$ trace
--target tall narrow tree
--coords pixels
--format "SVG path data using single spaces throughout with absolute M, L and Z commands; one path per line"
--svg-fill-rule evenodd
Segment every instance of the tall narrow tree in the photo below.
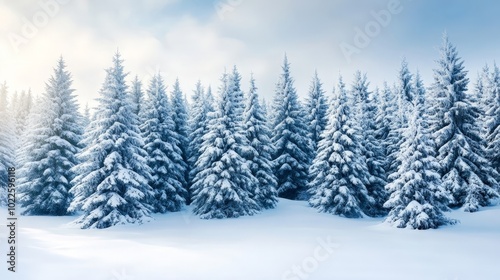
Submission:
M 307 135 L 309 130 L 306 124 L 305 117 L 305 113 L 300 103 L 295 89 L 293 85 L 293 80 L 290 74 L 290 67 L 286 55 L 282 67 L 283 71 L 276 86 L 273 108 L 273 135 L 272 140 L 275 150 L 273 157 L 274 174 L 276 175 L 278 184 L 277 190 L 280 197 L 291 199 L 304 199 L 307 197 L 306 188 L 308 177 L 308 170 L 311 160 L 313 154 L 311 141 Z
M 74 199 L 70 206 L 70 210 L 83 210 L 83 215 L 74 222 L 84 228 L 107 228 L 118 224 L 141 223 L 151 220 L 151 213 L 152 207 L 149 203 L 154 192 L 149 184 L 151 171 L 146 160 L 147 153 L 143 149 L 144 143 L 140 133 L 130 96 L 127 92 L 126 77 L 121 57 L 118 52 L 113 58 L 113 66 L 106 71 L 107 75 L 101 89 L 95 118 L 85 136 L 86 147 L 79 155 L 81 163 L 71 170 L 79 175 L 74 179 L 75 186 L 71 189 Z
M 500 173 L 500 70 L 495 64 L 493 70 L 491 77 L 489 81 L 488 90 L 488 95 L 485 97 L 486 101 L 489 105 L 489 107 L 485 109 L 486 117 L 486 146 L 487 144 L 486 152 L 491 163 L 498 173 Z
M 322 84 L 318 76 L 317 71 L 315 71 L 313 78 L 305 104 L 305 109 L 307 113 L 307 117 L 306 117 L 308 128 L 309 126 L 309 132 L 308 136 L 311 140 L 312 146 L 312 150 L 315 152 L 317 148 L 317 144 L 319 143 L 322 133 L 326 126 L 327 120 L 328 103 L 325 97 L 325 93 L 322 87 Z
M 176 79 L 171 95 L 172 113 L 172 119 L 174 123 L 174 131 L 178 138 L 179 146 L 181 153 L 183 164 L 185 170 L 182 182 L 182 185 L 185 190 L 186 200 L 189 200 L 190 198 L 188 194 L 189 170 L 188 160 L 189 158 L 189 139 L 188 141 L 189 133 L 188 116 L 187 105 L 183 94 L 180 88 L 179 80 Z
M 318 147 L 318 152 L 310 168 L 312 180 L 309 184 L 309 190 L 312 195 L 309 201 L 310 205 L 320 211 L 350 218 L 359 218 L 366 214 L 362 210 L 374 205 L 375 201 L 369 195 L 365 185 L 368 174 L 366 166 L 362 158 L 360 128 L 355 120 L 352 101 L 348 99 L 344 83 L 340 77 L 338 96 L 330 106 L 328 123 Z
M 265 209 L 274 208 L 277 202 L 276 178 L 272 171 L 272 165 L 271 156 L 274 150 L 271 141 L 271 132 L 267 124 L 267 120 L 259 100 L 254 78 L 252 76 L 250 83 L 250 89 L 248 95 L 247 105 L 245 109 L 244 118 L 244 130 L 249 141 L 251 149 L 246 157 L 249 162 L 249 166 L 253 176 L 257 178 L 258 184 L 251 190 L 253 199 L 258 203 L 261 208 Z
M 76 155 L 80 150 L 79 143 L 82 137 L 83 132 L 81 116 L 78 112 L 79 110 L 74 91 L 71 87 L 72 83 L 71 76 L 67 70 L 62 57 L 58 62 L 53 75 L 46 85 L 46 89 L 42 99 L 44 106 L 36 127 L 32 127 L 33 133 L 37 134 L 37 144 L 33 145 L 34 149 L 30 150 L 20 171 L 23 178 L 19 186 L 20 204 L 24 208 L 22 215 L 65 215 L 72 198 L 69 191 L 73 186 L 71 182 L 76 175 L 72 169 L 78 162 Z
M 8 105 L 7 94 L 7 86 L 5 82 L 0 85 L 0 206 L 3 206 L 7 204 L 7 192 L 8 174 L 8 170 L 10 167 L 14 167 L 15 157 L 14 151 L 15 143 L 15 136 L 14 121 L 11 114 L 11 106 Z
M 427 131 L 424 93 L 421 91 L 414 96 L 414 107 L 410 107 L 412 111 L 409 120 L 409 125 L 404 131 L 403 135 L 404 141 L 400 149 L 400 156 L 403 160 L 397 171 L 393 176 L 393 181 L 386 186 L 387 190 L 391 193 L 389 200 L 385 203 L 385 207 L 389 208 L 390 212 L 385 221 L 399 228 L 423 229 L 436 228 L 442 225 L 454 223 L 454 221 L 443 216 L 442 210 L 448 210 L 447 204 L 452 200 L 451 196 L 442 185 L 439 172 L 440 166 L 435 157 L 435 146 Z
M 154 212 L 161 213 L 179 211 L 185 203 L 187 193 L 184 188 L 185 182 L 184 178 L 186 167 L 180 147 L 179 137 L 175 131 L 175 124 L 172 118 L 172 109 L 169 104 L 165 86 L 161 76 L 158 72 L 153 77 L 147 90 L 147 100 L 144 105 L 143 123 L 140 127 L 142 136 L 144 140 L 144 149 L 147 154 L 147 163 L 151 170 L 151 176 L 150 185 L 153 189 L 154 195 L 150 203 L 154 208 Z
M 357 112 L 355 118 L 360 125 L 361 147 L 361 155 L 366 163 L 367 169 L 367 181 L 363 182 L 367 187 L 369 195 L 375 199 L 375 207 L 371 207 L 363 210 L 370 215 L 384 215 L 383 203 L 387 200 L 387 195 L 384 188 L 386 184 L 385 161 L 383 142 L 376 138 L 377 128 L 375 121 L 377 114 L 377 107 L 374 101 L 375 97 L 373 93 L 368 90 L 369 84 L 367 80 L 366 74 L 362 75 L 358 70 L 354 76 L 351 92 L 356 103 L 354 108 Z
M 492 168 L 490 162 L 485 158 L 484 143 L 480 136 L 480 127 L 477 123 L 479 116 L 477 107 L 470 102 L 470 98 L 466 93 L 468 84 L 467 71 L 464 70 L 463 62 L 455 48 L 445 36 L 441 52 L 441 58 L 437 61 L 438 65 L 434 72 L 434 83 L 432 87 L 432 98 L 434 102 L 431 106 L 432 121 L 431 126 L 433 136 L 436 141 L 438 154 L 437 158 L 441 165 L 441 173 L 444 187 L 453 195 L 454 201 L 451 206 L 462 207 L 464 211 L 471 212 L 477 211 L 479 207 L 488 205 L 492 198 L 498 197 L 497 186 L 498 173 Z
M 260 210 L 259 204 L 252 198 L 251 187 L 257 185 L 258 181 L 252 174 L 243 155 L 249 148 L 247 139 L 242 128 L 242 110 L 242 100 L 238 86 L 240 77 L 234 73 L 231 75 L 223 74 L 218 110 L 214 118 L 210 120 L 208 133 L 202 137 L 204 141 L 200 151 L 201 155 L 196 163 L 197 173 L 192 184 L 194 213 L 205 219 L 218 218 L 233 218 L 245 215 L 252 215 Z

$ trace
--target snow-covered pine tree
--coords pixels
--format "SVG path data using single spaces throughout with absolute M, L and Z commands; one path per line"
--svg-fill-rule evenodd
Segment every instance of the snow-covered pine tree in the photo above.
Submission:
M 340 77 L 339 82 L 338 97 L 332 100 L 328 114 L 328 122 L 318 146 L 318 151 L 310 168 L 311 180 L 309 184 L 309 190 L 312 196 L 309 200 L 310 205 L 320 211 L 350 218 L 358 218 L 363 217 L 363 209 L 375 203 L 374 199 L 370 197 L 364 183 L 368 180 L 368 171 L 362 157 L 360 133 L 361 129 L 354 118 L 353 101 L 348 99 L 344 83 Z
M 273 152 L 273 147 L 271 141 L 271 132 L 268 126 L 266 117 L 259 100 L 254 78 L 252 76 L 250 82 L 250 88 L 244 115 L 244 130 L 251 147 L 251 152 L 246 157 L 249 162 L 249 166 L 253 176 L 257 178 L 258 183 L 252 190 L 252 197 L 259 205 L 263 209 L 275 208 L 277 201 L 276 178 L 272 171 L 272 165 L 271 156 Z
M 185 195 L 186 200 L 189 204 L 190 197 L 188 192 L 189 172 L 188 157 L 189 159 L 189 141 L 188 139 L 189 135 L 188 114 L 187 105 L 185 102 L 185 98 L 180 88 L 179 81 L 180 80 L 176 79 L 171 95 L 172 113 L 172 119 L 174 123 L 174 131 L 177 135 L 182 158 L 185 171 L 184 176 L 182 183 L 183 187 L 186 190 Z
M 139 116 L 139 123 L 141 124 L 142 122 L 140 118 L 143 104 L 144 102 L 144 93 L 142 89 L 142 83 L 139 79 L 137 74 L 132 82 L 131 94 L 133 109 L 133 114 Z
M 84 228 L 107 228 L 118 224 L 135 223 L 141 223 L 151 220 L 151 213 L 152 207 L 149 203 L 154 192 L 149 184 L 151 170 L 147 164 L 146 158 L 147 154 L 143 149 L 144 143 L 137 125 L 137 117 L 134 113 L 131 99 L 127 91 L 123 62 L 120 54 L 116 53 L 113 58 L 113 66 L 106 70 L 107 74 L 101 89 L 95 117 L 85 135 L 84 141 L 87 145 L 79 155 L 81 163 L 72 169 L 78 175 L 74 180 L 75 185 L 70 191 L 75 196 L 70 206 L 70 211 L 82 210 L 84 214 L 74 222 Z
M 274 98 L 273 111 L 273 131 L 272 142 L 275 148 L 273 159 L 274 174 L 276 175 L 278 184 L 277 189 L 279 196 L 288 199 L 305 199 L 307 195 L 308 170 L 313 153 L 311 140 L 308 136 L 309 129 L 306 122 L 306 116 L 303 108 L 300 103 L 295 89 L 293 85 L 293 79 L 290 74 L 290 67 L 286 55 L 282 67 L 283 71 L 277 84 Z
M 205 93 L 200 81 L 198 81 L 192 97 L 192 106 L 190 112 L 189 124 L 191 132 L 189 136 L 189 158 L 188 162 L 190 171 L 189 176 L 189 184 L 192 185 L 194 178 L 198 172 L 196 164 L 201 154 L 201 149 L 203 142 L 203 136 L 207 134 L 209 129 L 208 128 L 209 122 L 214 112 L 214 106 L 211 93 L 207 89 L 207 93 Z M 192 191 L 190 188 L 190 196 L 192 199 Z
M 488 93 L 485 99 L 489 107 L 485 109 L 486 117 L 486 153 L 493 167 L 500 174 L 500 70 L 495 63 L 489 82 L 488 89 Z
M 156 73 L 153 77 L 147 90 L 147 102 L 143 105 L 144 118 L 143 123 L 140 127 L 142 136 L 144 140 L 144 149 L 147 153 L 147 163 L 151 170 L 151 179 L 149 185 L 153 188 L 154 196 L 150 203 L 154 207 L 153 212 L 160 213 L 179 211 L 185 203 L 185 198 L 187 194 L 184 188 L 185 183 L 184 178 L 186 167 L 182 157 L 177 134 L 174 130 L 175 125 L 172 119 L 172 109 L 169 104 L 165 86 L 160 73 Z
M 308 136 L 311 140 L 312 146 L 312 150 L 316 153 L 317 145 L 320 140 L 321 135 L 326 126 L 327 120 L 328 103 L 325 97 L 325 93 L 322 87 L 322 84 L 318 76 L 317 70 L 315 71 L 310 87 L 308 95 L 306 99 L 305 106 L 307 124 L 309 128 L 309 132 Z
M 396 173 L 401 162 L 402 159 L 398 158 L 399 152 L 399 148 L 404 140 L 402 135 L 408 124 L 407 112 L 411 109 L 414 94 L 413 83 L 413 76 L 408 69 L 408 65 L 405 59 L 403 59 L 400 69 L 398 73 L 397 83 L 393 92 L 396 105 L 396 110 L 391 119 L 390 128 L 387 145 L 387 149 L 389 166 L 387 173 L 390 182 L 391 180 L 391 174 Z
M 10 167 L 14 167 L 15 157 L 14 149 L 15 145 L 15 136 L 14 121 L 11 112 L 11 106 L 9 106 L 7 96 L 8 90 L 5 82 L 0 85 L 0 206 L 5 206 L 7 202 L 7 192 L 8 174 L 8 170 Z
M 245 215 L 253 215 L 261 209 L 258 204 L 252 197 L 251 187 L 257 185 L 258 181 L 252 174 L 242 153 L 247 152 L 249 144 L 242 127 L 241 104 L 242 100 L 238 86 L 240 75 L 232 75 L 223 74 L 218 107 L 215 116 L 210 120 L 208 133 L 202 137 L 204 141 L 200 150 L 201 154 L 196 163 L 197 172 L 192 184 L 194 213 L 205 219 L 218 218 L 234 218 Z
M 400 151 L 402 162 L 397 172 L 393 174 L 393 180 L 386 187 L 390 193 L 390 197 L 384 206 L 391 210 L 385 221 L 396 227 L 424 230 L 454 223 L 456 221 L 446 218 L 441 211 L 448 209 L 447 205 L 453 199 L 443 186 L 439 172 L 440 166 L 435 156 L 435 143 L 429 136 L 426 123 L 425 100 L 424 91 L 419 90 L 414 96 L 411 109 L 408 126 L 403 132 L 403 142 Z M 420 80 L 418 76 L 416 85 L 420 87 Z
M 397 110 L 397 105 L 395 101 L 394 95 L 391 89 L 385 81 L 383 87 L 381 91 L 381 99 L 378 110 L 379 114 L 377 117 L 376 123 L 380 125 L 377 131 L 376 137 L 382 142 L 385 157 L 384 164 L 384 168 L 386 172 L 386 176 L 389 175 L 390 168 L 391 164 L 390 159 L 391 146 L 395 140 L 394 136 L 398 134 L 391 133 L 396 116 Z
M 12 110 L 14 114 L 15 129 L 16 137 L 15 141 L 16 145 L 15 149 L 18 150 L 21 146 L 22 140 L 24 137 L 24 133 L 28 125 L 27 126 L 28 117 L 31 111 L 33 104 L 33 97 L 30 89 L 27 93 L 24 89 L 20 94 L 15 94 L 14 100 L 12 103 Z
M 83 132 L 81 116 L 78 112 L 79 110 L 74 91 L 71 87 L 72 83 L 71 76 L 66 67 L 64 60 L 60 58 L 52 76 L 49 80 L 42 98 L 43 106 L 40 118 L 33 132 L 37 135 L 37 142 L 27 146 L 35 147 L 25 156 L 25 161 L 20 171 L 22 178 L 18 191 L 20 204 L 24 209 L 22 215 L 65 215 L 72 198 L 69 191 L 73 186 L 71 182 L 76 175 L 72 169 L 78 162 L 76 155 L 80 150 L 79 142 L 81 141 Z
M 464 70 L 463 62 L 455 48 L 445 35 L 441 53 L 441 58 L 437 61 L 438 65 L 434 72 L 434 82 L 432 86 L 431 123 L 431 131 L 436 142 L 438 154 L 437 158 L 441 166 L 440 172 L 444 186 L 453 195 L 454 201 L 450 206 L 455 207 L 462 207 L 464 211 L 471 212 L 477 211 L 479 207 L 488 205 L 492 199 L 500 196 L 496 190 L 498 186 L 498 174 L 492 167 L 489 161 L 485 158 L 484 143 L 480 136 L 480 127 L 477 123 L 479 116 L 479 110 L 470 102 L 470 98 L 466 93 L 468 84 L 467 71 Z
M 385 158 L 383 142 L 376 138 L 376 134 L 378 129 L 376 124 L 377 106 L 374 94 L 368 90 L 369 84 L 367 80 L 366 73 L 362 75 L 360 71 L 357 71 L 354 76 L 351 93 L 357 104 L 354 105 L 356 110 L 356 121 L 360 124 L 360 128 L 362 159 L 366 164 L 368 171 L 367 177 L 368 181 L 364 182 L 368 190 L 368 194 L 375 199 L 375 208 L 371 205 L 364 205 L 370 207 L 363 210 L 366 213 L 373 216 L 386 214 L 382 204 L 387 200 L 387 195 L 384 188 L 386 184 L 385 162 Z

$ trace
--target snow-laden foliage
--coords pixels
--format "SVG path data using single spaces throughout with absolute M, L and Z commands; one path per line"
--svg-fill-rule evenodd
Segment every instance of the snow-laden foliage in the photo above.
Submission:
M 486 144 L 487 146 L 486 151 L 487 155 L 496 171 L 500 173 L 500 70 L 495 64 L 487 88 L 487 94 L 485 97 L 485 103 L 488 107 L 484 109 L 486 116 L 485 120 L 486 130 Z
M 356 121 L 360 124 L 361 148 L 363 159 L 366 163 L 368 181 L 365 183 L 368 190 L 369 195 L 375 199 L 375 207 L 364 209 L 369 215 L 380 215 L 384 214 L 383 203 L 387 200 L 387 195 L 384 188 L 386 184 L 385 158 L 384 143 L 376 137 L 378 129 L 376 118 L 378 114 L 377 102 L 378 98 L 374 93 L 368 90 L 368 84 L 366 74 L 362 75 L 358 70 L 354 76 L 354 80 L 352 86 L 351 93 L 356 103 Z
M 245 156 L 249 162 L 249 166 L 253 176 L 257 178 L 258 184 L 252 190 L 252 198 L 258 203 L 261 208 L 265 209 L 274 208 L 277 202 L 277 193 L 276 188 L 277 184 L 275 175 L 273 174 L 271 156 L 273 152 L 273 148 L 270 137 L 271 133 L 266 120 L 266 116 L 259 101 L 259 96 L 255 85 L 255 81 L 252 76 L 250 83 L 250 88 L 247 103 L 244 114 L 244 122 L 243 127 L 250 145 L 251 149 Z
M 242 93 L 239 87 L 240 77 L 235 67 L 231 75 L 224 74 L 216 113 L 209 121 L 208 132 L 202 137 L 203 141 L 200 151 L 200 155 L 196 163 L 197 172 L 193 180 L 192 189 L 193 196 L 192 201 L 194 213 L 205 219 L 220 218 L 234 218 L 245 215 L 253 215 L 260 210 L 259 204 L 252 198 L 253 194 L 252 188 L 259 183 L 252 173 L 244 156 L 251 150 L 242 125 L 243 113 L 244 106 Z
M 14 121 L 11 114 L 11 106 L 8 105 L 7 94 L 7 86 L 5 82 L 0 85 L 0 206 L 6 205 L 7 199 L 8 168 L 14 167 L 15 157 L 14 149 L 15 147 L 15 134 Z
M 189 120 L 189 128 L 190 130 L 188 152 L 189 150 L 189 158 L 188 162 L 189 166 L 189 183 L 191 186 L 194 178 L 199 171 L 196 167 L 196 163 L 201 155 L 201 148 L 204 141 L 203 136 L 207 134 L 210 119 L 213 118 L 214 108 L 211 92 L 205 93 L 200 81 L 197 81 L 196 88 L 192 96 L 192 103 Z M 192 192 L 190 188 L 190 198 Z
M 348 99 L 344 83 L 340 78 L 338 93 L 338 97 L 333 100 L 328 113 L 328 123 L 322 135 L 322 139 L 319 143 L 317 154 L 310 168 L 310 172 L 312 179 L 309 184 L 309 190 L 312 196 L 309 200 L 310 205 L 320 211 L 351 218 L 361 218 L 364 214 L 363 209 L 373 207 L 375 200 L 369 196 L 365 183 L 368 181 L 368 172 L 363 157 L 361 147 L 360 127 L 354 117 L 353 102 Z
M 272 142 L 275 148 L 273 159 L 274 174 L 276 175 L 278 184 L 277 190 L 280 197 L 291 199 L 302 199 L 306 198 L 306 187 L 308 179 L 308 170 L 313 153 L 311 140 L 308 136 L 309 129 L 307 126 L 306 117 L 303 106 L 299 102 L 297 94 L 293 84 L 293 80 L 290 74 L 290 67 L 286 55 L 282 67 L 283 71 L 277 84 L 272 112 L 273 116 L 273 123 L 272 127 L 273 131 Z
M 32 119 L 33 123 L 29 132 L 37 137 L 27 137 L 27 141 L 37 141 L 26 144 L 31 150 L 25 150 L 23 166 L 20 170 L 19 199 L 20 205 L 24 208 L 22 215 L 65 215 L 72 198 L 69 191 L 73 186 L 72 181 L 76 175 L 72 169 L 78 162 L 76 155 L 80 150 L 79 143 L 82 137 L 83 132 L 81 116 L 78 112 L 78 106 L 72 85 L 71 75 L 65 68 L 64 60 L 60 58 L 53 74 L 46 85 L 46 89 L 41 100 L 42 107 L 37 119 Z
M 142 83 L 136 75 L 134 79 L 132 82 L 131 95 L 133 110 L 133 114 L 139 116 L 139 123 L 143 123 L 140 117 L 142 113 L 143 109 L 142 107 L 144 102 L 144 93 L 142 89 Z
M 392 181 L 385 187 L 390 193 L 390 199 L 383 205 L 391 210 L 386 220 L 387 222 L 399 228 L 424 229 L 435 228 L 439 226 L 454 223 L 454 221 L 445 217 L 441 211 L 448 209 L 447 205 L 453 198 L 442 185 L 439 164 L 435 157 L 435 145 L 427 130 L 425 107 L 424 92 L 420 91 L 414 97 L 413 103 L 415 106 L 410 107 L 411 111 L 408 126 L 404 131 L 403 136 L 404 140 L 400 149 L 400 157 L 402 162 L 396 173 L 392 174 Z M 421 86 L 419 81 L 416 86 Z
M 83 210 L 83 215 L 74 222 L 84 228 L 105 228 L 119 224 L 140 223 L 151 220 L 151 199 L 154 193 L 149 183 L 151 179 L 151 171 L 146 160 L 147 153 L 143 150 L 144 143 L 137 125 L 137 117 L 134 113 L 131 98 L 127 93 L 126 76 L 120 55 L 118 52 L 113 59 L 113 66 L 106 71 L 106 77 L 101 89 L 95 119 L 86 133 L 84 141 L 87 145 L 78 156 L 81 163 L 71 170 L 79 175 L 74 179 L 75 186 L 71 189 L 74 199 L 70 206 L 70 211 Z
M 321 135 L 326 126 L 327 120 L 327 116 L 328 106 L 322 84 L 318 76 L 316 71 L 310 86 L 309 92 L 304 105 L 307 116 L 306 115 L 307 124 L 309 128 L 309 132 L 308 136 L 311 140 L 312 146 L 312 150 L 316 151 Z
M 186 101 L 183 93 L 180 88 L 179 80 L 176 79 L 171 95 L 172 113 L 172 119 L 174 123 L 174 131 L 178 141 L 182 159 L 182 164 L 185 171 L 183 177 L 182 181 L 182 185 L 185 190 L 185 198 L 187 202 L 190 198 L 188 193 L 189 171 L 188 159 L 189 157 L 189 142 L 188 138 L 189 136 L 188 113 Z
M 172 118 L 172 109 L 167 97 L 166 90 L 161 74 L 157 73 L 153 77 L 147 90 L 147 100 L 143 107 L 143 123 L 140 127 L 142 137 L 144 140 L 144 149 L 147 154 L 147 164 L 150 168 L 151 179 L 149 185 L 153 188 L 154 196 L 150 203 L 154 207 L 153 212 L 162 213 L 176 211 L 180 210 L 185 203 L 185 198 L 187 193 L 185 189 L 185 175 L 186 165 L 183 158 L 178 135 L 175 131 L 175 124 Z
M 444 186 L 453 196 L 454 200 L 451 204 L 452 207 L 462 207 L 465 211 L 472 212 L 477 211 L 479 207 L 489 205 L 492 199 L 498 197 L 497 186 L 498 173 L 492 168 L 490 163 L 486 158 L 483 140 L 480 136 L 481 128 L 478 124 L 480 110 L 470 101 L 471 97 L 466 91 L 469 81 L 461 59 L 456 49 L 445 36 L 441 52 L 441 57 L 437 62 L 438 66 L 434 71 L 434 82 L 431 88 L 432 99 L 431 110 L 431 131 L 436 142 L 438 154 L 437 158 L 441 166 L 440 172 Z

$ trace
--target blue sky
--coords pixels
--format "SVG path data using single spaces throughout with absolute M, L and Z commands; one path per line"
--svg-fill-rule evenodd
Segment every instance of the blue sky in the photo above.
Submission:
M 469 77 L 473 83 L 478 70 L 486 63 L 493 63 L 500 55 L 500 18 L 497 14 L 500 9 L 499 1 L 363 0 L 287 0 L 244 0 L 192 1 L 168 0 L 123 1 L 47 0 L 26 1 L 0 0 L 0 80 L 6 80 L 12 91 L 30 88 L 37 94 L 42 92 L 58 57 L 63 55 L 73 76 L 74 86 L 81 102 L 91 102 L 95 98 L 104 78 L 104 69 L 110 66 L 113 53 L 119 48 L 131 78 L 137 74 L 147 84 L 154 71 L 161 71 L 170 87 L 178 76 L 184 92 L 190 94 L 199 78 L 205 86 L 219 87 L 219 78 L 224 69 L 237 65 L 243 77 L 245 90 L 250 72 L 254 73 L 261 95 L 271 97 L 279 74 L 283 55 L 287 53 L 298 94 L 305 97 L 313 74 L 316 68 L 327 92 L 331 92 L 340 72 L 348 83 L 356 69 L 366 72 L 373 88 L 384 81 L 393 82 L 402 58 L 406 57 L 411 69 L 420 71 L 428 87 L 432 82 L 432 70 L 438 57 L 442 34 L 445 30 L 465 61 L 465 68 L 470 71 Z M 348 59 L 340 49 L 341 44 L 355 46 L 357 30 L 373 30 L 367 43 Z M 381 25 L 374 15 L 389 12 L 391 18 Z M 33 24 L 35 31 L 26 33 L 28 24 Z M 397 13 L 392 13 L 389 7 L 396 7 Z

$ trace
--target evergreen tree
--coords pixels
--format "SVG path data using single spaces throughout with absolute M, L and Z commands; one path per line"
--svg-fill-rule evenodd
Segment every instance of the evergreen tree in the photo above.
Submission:
M 367 187 L 369 195 L 375 199 L 375 207 L 363 210 L 370 215 L 379 215 L 384 214 L 383 203 L 387 200 L 387 195 L 384 188 L 386 184 L 385 163 L 385 157 L 383 143 L 376 138 L 376 134 L 378 129 L 375 122 L 378 112 L 374 94 L 368 90 L 368 84 L 366 74 L 362 75 L 358 70 L 355 74 L 351 92 L 358 104 L 356 108 L 358 112 L 356 118 L 357 122 L 360 124 L 360 128 L 362 160 L 366 162 L 367 170 L 367 181 L 363 182 Z
M 19 95 L 16 93 L 12 107 L 14 115 L 16 141 L 17 145 L 15 147 L 17 151 L 21 146 L 22 140 L 26 129 L 28 125 L 27 124 L 29 114 L 33 105 L 33 98 L 30 90 L 27 92 L 23 90 Z
M 15 156 L 14 151 L 15 144 L 14 125 L 14 121 L 11 116 L 10 111 L 11 106 L 8 105 L 7 96 L 7 86 L 5 82 L 0 85 L 0 206 L 5 206 L 7 203 L 7 192 L 8 174 L 8 170 L 10 167 L 14 167 Z
M 81 163 L 71 170 L 79 175 L 74 179 L 75 186 L 71 189 L 74 199 L 70 206 L 70 210 L 83 210 L 83 215 L 74 222 L 83 228 L 107 228 L 118 224 L 135 223 L 142 223 L 151 219 L 150 215 L 152 207 L 149 203 L 154 192 L 148 183 L 151 179 L 151 171 L 146 160 L 147 153 L 143 150 L 144 143 L 137 125 L 137 117 L 134 113 L 131 99 L 127 91 L 123 62 L 118 52 L 113 59 L 113 66 L 107 70 L 107 75 L 100 91 L 99 103 L 96 110 L 96 116 L 85 135 L 87 146 L 79 155 Z
M 272 141 L 275 148 L 273 159 L 274 174 L 276 175 L 278 184 L 277 189 L 279 196 L 288 199 L 304 199 L 306 196 L 306 187 L 308 179 L 308 170 L 313 153 L 311 141 L 307 135 L 309 130 L 305 120 L 305 113 L 300 103 L 295 89 L 293 85 L 293 80 L 290 74 L 290 67 L 286 55 L 282 66 L 283 72 L 276 87 L 273 109 L 273 134 Z
M 488 205 L 491 199 L 499 196 L 496 190 L 498 174 L 485 157 L 484 148 L 484 143 L 480 136 L 480 127 L 477 123 L 479 116 L 479 109 L 472 104 L 466 92 L 468 83 L 467 73 L 464 69 L 463 62 L 459 57 L 455 47 L 450 42 L 446 36 L 441 51 L 441 58 L 437 61 L 438 66 L 434 71 L 434 83 L 432 87 L 432 97 L 434 102 L 431 107 L 432 121 L 431 125 L 433 136 L 436 141 L 438 153 L 437 158 L 441 166 L 441 173 L 443 184 L 449 192 L 453 195 L 454 201 L 450 206 L 457 207 L 463 207 L 464 211 L 471 212 L 477 211 L 479 207 Z
M 53 74 L 46 86 L 46 91 L 42 98 L 43 110 L 34 132 L 39 142 L 30 146 L 36 148 L 30 150 L 20 171 L 22 178 L 19 188 L 20 205 L 24 208 L 23 215 L 65 215 L 72 198 L 69 191 L 73 186 L 71 182 L 76 174 L 71 170 L 78 162 L 76 155 L 80 149 L 79 143 L 82 137 L 83 131 L 81 117 L 75 95 L 71 86 L 72 82 L 70 73 L 66 70 L 64 61 L 61 57 Z
M 318 76 L 317 72 L 316 70 L 310 87 L 308 96 L 306 100 L 305 107 L 307 114 L 307 124 L 309 128 L 309 132 L 308 136 L 312 142 L 312 150 L 315 152 L 317 148 L 317 144 L 319 143 L 321 135 L 326 126 L 327 120 L 327 116 L 328 106 L 327 101 L 325 97 L 325 93 L 322 87 L 322 84 Z
M 223 74 L 219 105 L 215 116 L 210 120 L 208 133 L 203 136 L 204 141 L 200 150 L 201 154 L 196 163 L 197 172 L 192 184 L 194 213 L 205 219 L 218 218 L 233 218 L 245 215 L 251 215 L 261 210 L 258 204 L 252 197 L 251 187 L 257 185 L 258 181 L 252 174 L 243 155 L 249 151 L 248 141 L 242 127 L 242 100 L 238 86 L 240 77 L 236 70 L 232 75 Z
M 411 108 L 413 112 L 410 114 L 409 125 L 403 132 L 404 141 L 400 150 L 402 162 L 394 176 L 393 180 L 386 187 L 391 194 L 389 200 L 383 205 L 391 210 L 385 221 L 399 228 L 422 229 L 436 228 L 442 225 L 454 223 L 454 221 L 444 217 L 442 210 L 447 210 L 447 204 L 453 199 L 442 185 L 441 178 L 439 172 L 440 166 L 435 157 L 435 146 L 427 131 L 426 126 L 425 99 L 423 91 L 419 91 L 414 97 L 415 108 Z
M 153 212 L 162 213 L 176 211 L 180 210 L 185 203 L 185 198 L 187 194 L 184 188 L 185 183 L 184 179 L 186 167 L 181 154 L 179 138 L 175 130 L 175 124 L 172 119 L 172 111 L 168 102 L 168 98 L 162 77 L 158 74 L 154 75 L 150 83 L 147 93 L 148 99 L 143 108 L 144 112 L 144 122 L 140 127 L 145 144 L 144 149 L 147 153 L 147 163 L 151 170 L 151 178 L 150 185 L 155 193 L 151 203 L 154 208 Z
M 131 95 L 133 107 L 133 114 L 139 116 L 140 123 L 142 123 L 140 119 L 142 112 L 142 107 L 144 100 L 144 93 L 142 89 L 142 83 L 139 79 L 137 75 L 136 75 L 132 83 Z
M 391 177 L 390 175 L 396 173 L 401 162 L 402 159 L 398 158 L 399 152 L 399 148 L 404 140 L 402 135 L 404 131 L 408 126 L 407 112 L 411 109 L 414 94 L 413 83 L 413 75 L 409 72 L 407 61 L 403 59 L 399 72 L 396 86 L 393 92 L 394 94 L 395 110 L 394 115 L 391 116 L 390 129 L 388 138 L 387 149 L 389 166 L 388 170 L 389 182 Z
M 189 139 L 188 141 L 189 133 L 188 117 L 187 104 L 185 103 L 185 99 L 180 87 L 178 79 L 176 79 L 172 93 L 171 97 L 172 109 L 172 119 L 174 123 L 174 131 L 177 136 L 181 153 L 184 169 L 185 170 L 183 176 L 182 185 L 185 190 L 185 199 L 189 200 L 190 198 L 188 194 L 189 170 L 188 160 L 189 156 Z
M 495 65 L 492 73 L 490 81 L 488 87 L 488 94 L 486 98 L 485 98 L 490 107 L 485 110 L 486 116 L 486 153 L 493 167 L 500 174 L 500 69 Z
M 258 180 L 258 184 L 252 189 L 252 198 L 258 203 L 261 208 L 265 209 L 274 208 L 277 202 L 276 179 L 272 171 L 272 164 L 271 157 L 273 150 L 271 139 L 271 132 L 267 124 L 266 117 L 258 98 L 257 89 L 255 85 L 255 81 L 252 76 L 250 83 L 250 87 L 247 104 L 244 115 L 244 130 L 251 147 L 250 153 L 246 156 L 250 163 L 249 167 L 253 175 Z
M 333 100 L 329 110 L 327 126 L 322 135 L 322 139 L 319 144 L 317 154 L 310 168 L 312 180 L 309 184 L 309 190 L 313 196 L 309 199 L 310 205 L 320 211 L 350 218 L 358 218 L 363 217 L 363 209 L 375 203 L 374 199 L 370 197 L 364 183 L 367 179 L 367 169 L 362 157 L 360 133 L 360 128 L 355 120 L 352 100 L 348 100 L 347 93 L 341 77 L 339 83 L 339 96 Z
M 189 136 L 189 149 L 188 147 L 189 155 L 189 179 L 190 185 L 198 172 L 196 164 L 201 154 L 201 148 L 204 142 L 203 138 L 208 132 L 210 119 L 214 116 L 211 116 L 214 112 L 212 97 L 210 92 L 205 93 L 200 81 L 198 81 L 192 99 L 193 105 L 190 111 L 190 116 L 189 123 L 191 132 Z M 190 188 L 190 193 L 193 192 Z M 189 196 L 192 197 L 192 194 Z

